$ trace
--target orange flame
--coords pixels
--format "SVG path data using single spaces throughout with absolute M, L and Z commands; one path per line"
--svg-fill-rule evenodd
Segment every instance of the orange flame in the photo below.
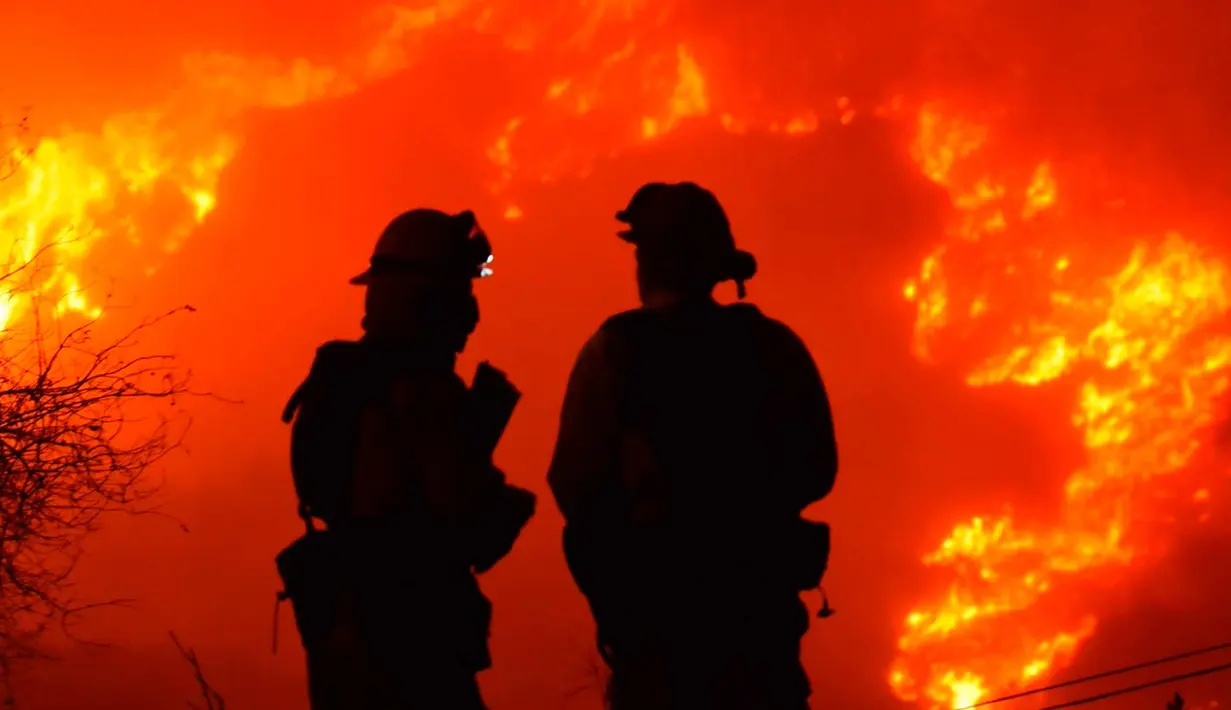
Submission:
M 42 301 L 51 301 L 56 316 L 72 313 L 95 319 L 103 313 L 98 301 L 87 294 L 89 257 L 102 240 L 116 238 L 138 246 L 153 243 L 165 251 L 174 251 L 215 207 L 218 176 L 236 155 L 243 141 L 235 125 L 244 112 L 257 107 L 291 107 L 318 100 L 344 96 L 410 65 L 416 34 L 456 17 L 465 4 L 445 0 L 428 9 L 385 8 L 379 15 L 384 26 L 371 45 L 335 66 L 320 66 L 303 59 L 288 61 L 213 53 L 186 56 L 183 62 L 185 84 L 154 109 L 117 115 L 104 122 L 98 132 L 73 131 L 40 140 L 30 149 L 15 162 L 16 171 L 0 184 L 0 254 L 7 277 L 0 281 L 0 329 L 8 328 Z
M 219 173 L 237 150 L 239 143 L 225 133 L 197 143 L 192 151 L 180 152 L 169 141 L 176 134 L 162 130 L 157 114 L 126 114 L 107 121 L 99 135 L 73 133 L 41 141 L 15 164 L 15 172 L 3 183 L 0 198 L 0 251 L 7 277 L 0 285 L 0 329 L 9 327 L 16 319 L 30 312 L 37 297 L 50 299 L 57 315 L 72 312 L 96 319 L 102 311 L 85 293 L 84 260 L 98 241 L 113 235 L 139 244 L 145 237 L 131 211 L 157 201 L 178 203 L 178 216 L 159 236 L 166 248 L 171 250 L 215 207 L 214 190 Z
M 505 195 L 515 178 L 547 179 L 567 173 L 584 174 L 593 160 L 670 133 L 688 119 L 716 116 L 731 132 L 744 132 L 755 126 L 774 132 L 803 133 L 815 130 L 823 119 L 849 123 L 856 114 L 848 99 L 839 100 L 831 114 L 740 118 L 713 105 L 700 64 L 687 44 L 678 42 L 650 46 L 628 38 L 611 45 L 609 28 L 629 24 L 649 12 L 660 18 L 665 8 L 640 0 L 594 0 L 562 8 L 558 23 L 542 23 L 472 0 L 437 0 L 427 7 L 382 7 L 371 19 L 377 30 L 370 42 L 332 64 L 218 53 L 193 54 L 183 59 L 184 84 L 154 108 L 114 116 L 95 132 L 74 130 L 38 141 L 14 175 L 0 183 L 0 256 L 11 270 L 21 267 L 28 279 L 6 278 L 0 285 L 0 330 L 30 313 L 35 302 L 50 300 L 57 316 L 72 313 L 95 319 L 103 312 L 93 286 L 91 255 L 104 240 L 121 240 L 140 247 L 149 272 L 158 266 L 158 251 L 174 251 L 215 208 L 218 177 L 242 147 L 242 116 L 253 108 L 286 108 L 344 96 L 415 65 L 423 40 L 436 31 L 470 31 L 499 37 L 508 49 L 520 52 L 548 45 L 574 66 L 579 52 L 602 57 L 543 87 L 543 105 L 509 119 L 487 152 L 499 174 L 491 189 Z M 601 108 L 630 112 L 630 104 L 640 116 L 627 116 L 621 132 L 585 137 L 585 145 L 567 145 L 552 117 L 578 123 Z M 510 198 L 503 211 L 507 220 L 522 219 L 524 211 Z M 540 150 L 531 132 L 535 124 L 553 150 Z M 601 56 L 602 45 L 615 48 Z
M 1212 419 L 1216 401 L 1228 391 L 1231 338 L 1206 329 L 1228 314 L 1231 277 L 1225 264 L 1208 256 L 1177 232 L 1135 243 L 1123 265 L 1099 276 L 1101 265 L 1091 256 L 1083 263 L 1065 249 L 1073 244 L 1049 240 L 1037 224 L 1058 209 L 1061 194 L 1049 164 L 1039 164 L 1022 185 L 986 172 L 988 127 L 949 117 L 935 104 L 921 110 L 913 155 L 925 175 L 949 191 L 955 214 L 944 240 L 924 261 L 917 277 L 908 282 L 903 292 L 917 307 L 914 348 L 920 358 L 932 359 L 947 342 L 993 338 L 993 355 L 975 363 L 966 380 L 973 387 L 1007 384 L 1035 386 L 1067 377 L 1080 381 L 1071 421 L 1083 437 L 1088 463 L 1068 477 L 1061 510 L 1053 525 L 1022 530 L 1009 515 L 960 523 L 923 564 L 945 569 L 952 580 L 941 597 L 920 603 L 907 615 L 888 680 L 897 696 L 933 708 L 960 708 L 1029 686 L 1068 662 L 1097 627 L 1098 600 L 1080 592 L 1076 584 L 1096 580 L 1098 571 L 1125 567 L 1151 551 L 1131 536 L 1166 477 L 1181 473 L 1194 456 Z M 1194 483 L 1186 495 L 1200 502 L 1211 494 Z

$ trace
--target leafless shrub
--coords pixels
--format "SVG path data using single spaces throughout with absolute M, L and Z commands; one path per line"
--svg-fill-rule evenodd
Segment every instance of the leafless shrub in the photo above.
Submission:
M 95 347 L 90 324 L 77 327 L 50 343 L 40 336 L 24 342 L 0 335 L 0 682 L 13 661 L 36 655 L 35 644 L 50 624 L 57 623 L 66 629 L 73 616 L 95 605 L 77 603 L 72 594 L 71 575 L 80 554 L 80 541 L 98 526 L 99 517 L 109 512 L 142 512 L 157 486 L 145 478 L 150 467 L 178 445 L 181 432 L 173 425 L 176 420 L 151 403 L 172 404 L 187 392 L 186 379 L 169 356 L 143 354 L 137 349 L 140 334 L 163 318 L 145 321 L 119 338 Z

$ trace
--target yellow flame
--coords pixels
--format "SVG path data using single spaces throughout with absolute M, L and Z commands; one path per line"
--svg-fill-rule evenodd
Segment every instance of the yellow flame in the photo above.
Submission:
M 899 697 L 933 708 L 956 708 L 1022 688 L 1067 663 L 1097 628 L 1098 599 L 1081 595 L 1072 582 L 1131 564 L 1142 556 L 1131 536 L 1136 520 L 1153 505 L 1152 493 L 1164 478 L 1181 473 L 1195 454 L 1218 401 L 1228 390 L 1231 339 L 1205 328 L 1227 317 L 1231 279 L 1226 266 L 1177 233 L 1138 242 L 1120 267 L 1100 277 L 1097 264 L 1075 264 L 1061 233 L 1054 242 L 1032 236 L 1014 243 L 1014 231 L 1026 222 L 1044 219 L 1058 208 L 1060 192 L 1050 164 L 1040 163 L 1020 190 L 988 171 L 987 128 L 944 115 L 935 103 L 921 109 L 913 153 L 922 173 L 949 191 L 956 213 L 943 242 L 925 260 L 903 293 L 916 307 L 914 351 L 922 358 L 936 358 L 940 350 L 994 328 L 999 346 L 972 367 L 966 383 L 980 387 L 1009 383 L 1032 387 L 1072 375 L 1081 378 L 1071 419 L 1085 445 L 1088 463 L 1067 478 L 1061 510 L 1053 525 L 1021 530 L 1010 515 L 961 523 L 923 563 L 946 570 L 952 579 L 943 596 L 919 604 L 904 618 L 898 653 L 887 680 Z M 1209 497 L 1208 489 L 1190 491 L 1196 501 Z

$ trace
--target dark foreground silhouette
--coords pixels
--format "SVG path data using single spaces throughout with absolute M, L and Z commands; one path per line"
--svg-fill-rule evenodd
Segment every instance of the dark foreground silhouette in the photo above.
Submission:
M 491 665 L 488 642 L 491 608 L 475 578 L 505 556 L 534 512 L 534 495 L 507 484 L 490 459 L 520 395 L 500 372 L 483 363 L 469 389 L 455 372 L 455 361 L 480 319 L 473 281 L 484 274 L 492 252 L 473 215 L 414 209 L 391 222 L 379 239 L 369 269 L 351 282 L 366 287 L 364 335 L 358 342 L 328 342 L 319 349 L 309 373 L 286 407 L 283 420 L 292 422 L 292 472 L 307 532 L 277 556 L 278 565 L 307 656 L 310 701 L 313 710 L 387 710 L 420 707 L 441 710 L 481 710 L 484 706 L 475 675 Z
M 607 696 L 613 710 L 806 710 L 811 683 L 800 662 L 800 642 L 810 623 L 799 592 L 819 586 L 829 558 L 829 527 L 802 519 L 802 510 L 830 493 L 837 471 L 836 441 L 828 398 L 813 359 L 801 340 L 786 326 L 747 304 L 719 305 L 711 295 L 717 283 L 735 281 L 741 298 L 757 267 L 751 254 L 737 250 L 723 209 L 711 193 L 691 183 L 645 185 L 616 217 L 629 226 L 620 236 L 635 246 L 641 308 L 609 318 L 583 347 L 569 380 L 549 482 L 566 522 L 564 545 L 569 567 L 597 622 L 599 650 L 612 672 Z

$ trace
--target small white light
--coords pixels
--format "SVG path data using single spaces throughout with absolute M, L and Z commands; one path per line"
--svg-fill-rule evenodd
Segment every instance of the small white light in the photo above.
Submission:
M 485 264 L 491 264 L 494 260 L 494 254 L 489 254 L 485 262 Z
M 483 268 L 480 272 L 480 278 L 486 278 L 492 275 L 493 271 L 488 268 Z

